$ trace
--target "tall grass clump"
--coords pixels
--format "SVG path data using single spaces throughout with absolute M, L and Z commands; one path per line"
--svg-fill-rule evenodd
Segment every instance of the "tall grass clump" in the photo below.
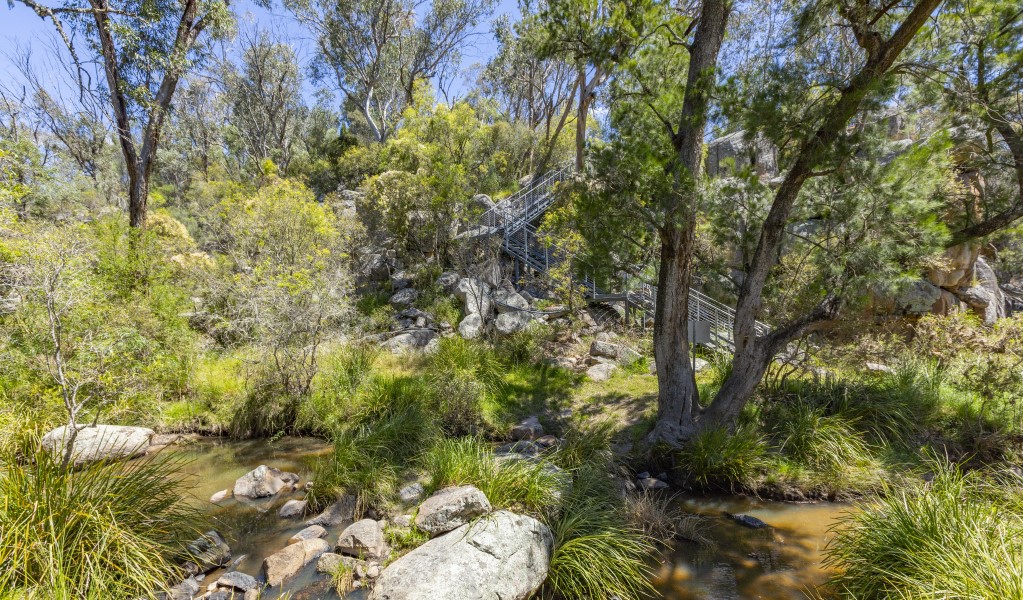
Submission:
M 628 515 L 610 480 L 602 469 L 586 467 L 577 471 L 572 489 L 562 500 L 561 509 L 549 524 L 556 540 L 545 587 L 548 595 L 566 599 L 586 598 L 595 600 L 617 598 L 629 600 L 653 596 L 648 560 L 656 550 L 649 537 L 641 530 L 628 525 Z
M 827 415 L 822 408 L 801 401 L 793 404 L 773 407 L 770 413 L 770 430 L 779 450 L 787 457 L 804 466 L 826 473 L 839 473 L 847 467 L 863 464 L 871 460 L 870 448 L 853 425 L 841 415 Z
M 716 427 L 705 429 L 692 438 L 677 454 L 678 468 L 684 477 L 699 487 L 704 488 L 739 490 L 754 488 L 767 463 L 767 446 L 764 438 L 753 425 L 741 425 L 730 433 L 726 427 Z
M 441 339 L 439 349 L 430 358 L 427 366 L 429 382 L 435 391 L 436 411 L 444 431 L 452 436 L 479 435 L 486 426 L 485 406 L 493 401 L 502 392 L 504 385 L 504 366 L 493 350 L 484 344 L 456 337 Z
M 907 489 L 886 489 L 880 498 L 846 515 L 834 528 L 835 535 L 826 552 L 826 563 L 839 571 L 831 583 L 839 597 L 860 599 L 901 598 L 919 600 L 938 598 L 963 598 L 993 600 L 1023 598 L 1023 506 L 1019 494 L 1023 481 L 1017 474 L 1001 481 L 976 471 L 965 473 L 955 466 L 934 464 L 936 475 L 929 484 Z
M 62 468 L 60 458 L 39 450 L 34 443 L 23 443 L 18 450 L 5 452 L 0 463 L 0 589 L 16 598 L 124 598 L 147 597 L 164 588 L 176 573 L 172 560 L 181 554 L 187 542 L 200 536 L 202 530 L 198 513 L 181 500 L 181 484 L 177 462 L 154 459 L 112 463 L 98 462 L 75 469 Z
M 315 485 L 309 499 L 317 506 L 327 505 L 343 494 L 349 493 L 357 495 L 359 510 L 385 502 L 394 494 L 397 483 L 402 475 L 416 464 L 419 455 L 432 445 L 438 433 L 436 422 L 424 399 L 431 391 L 421 378 L 409 377 L 376 377 L 366 384 L 347 413 L 345 421 L 332 432 L 333 453 L 316 467 Z
M 558 450 L 552 459 L 561 467 L 570 470 L 580 468 L 587 465 L 598 465 L 605 466 L 610 465 L 613 459 L 613 454 L 611 445 L 615 430 L 615 422 L 608 420 L 603 420 L 587 425 L 580 424 L 570 428 L 566 431 Z
M 355 344 L 345 346 L 331 353 L 324 359 L 324 365 L 317 377 L 312 395 L 302 408 L 300 415 L 300 429 L 322 433 L 329 433 L 348 421 L 350 408 L 357 405 L 356 398 L 361 388 L 370 381 L 374 366 L 380 354 L 380 348 L 369 344 Z
M 562 490 L 567 484 L 568 473 L 559 472 L 546 462 L 496 457 L 487 443 L 477 438 L 467 437 L 460 439 L 444 439 L 437 443 L 424 458 L 424 466 L 429 477 L 428 490 L 434 491 L 443 487 L 457 485 L 473 485 L 482 491 L 495 508 L 504 508 L 523 511 L 538 516 L 544 514 L 557 504 Z

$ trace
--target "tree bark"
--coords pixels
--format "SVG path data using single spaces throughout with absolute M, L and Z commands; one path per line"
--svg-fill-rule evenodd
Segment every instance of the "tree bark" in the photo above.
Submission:
M 692 435 L 699 411 L 698 389 L 690 360 L 688 333 L 689 295 L 692 277 L 697 205 L 699 194 L 697 187 L 700 175 L 704 135 L 710 98 L 715 82 L 717 64 L 730 10 L 730 3 L 726 0 L 706 0 L 703 4 L 691 47 L 685 94 L 678 129 L 672 131 L 672 142 L 677 153 L 672 197 L 666 199 L 666 219 L 659 231 L 661 246 L 654 331 L 654 346 L 659 389 L 657 422 L 648 439 L 650 443 L 665 442 L 673 444 Z

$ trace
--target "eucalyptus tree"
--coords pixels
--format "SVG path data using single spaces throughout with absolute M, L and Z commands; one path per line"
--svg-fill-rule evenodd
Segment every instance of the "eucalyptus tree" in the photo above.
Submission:
M 498 45 L 498 51 L 488 62 L 480 74 L 478 82 L 479 93 L 484 97 L 496 101 L 504 117 L 511 122 L 525 124 L 535 135 L 537 142 L 531 145 L 528 158 L 531 169 L 538 174 L 545 171 L 559 139 L 573 112 L 576 91 L 579 83 L 574 66 L 560 57 L 543 56 L 540 51 L 545 42 L 546 28 L 536 15 L 530 2 L 520 2 L 521 19 L 513 25 L 504 17 L 494 24 L 494 35 Z
M 128 203 L 129 223 L 134 228 L 145 228 L 149 190 L 162 132 L 179 82 L 186 73 L 209 55 L 208 42 L 227 33 L 231 28 L 233 20 L 228 9 L 229 0 L 159 0 L 155 1 L 129 0 L 114 2 L 107 0 L 9 0 L 10 5 L 21 4 L 31 9 L 41 18 L 51 23 L 65 44 L 76 69 L 76 84 L 84 90 L 92 89 L 91 74 L 86 62 L 95 59 L 102 67 L 102 77 L 106 84 L 100 90 L 108 97 L 114 127 L 128 176 Z M 76 43 L 84 38 L 85 44 Z
M 322 79 L 331 78 L 347 104 L 358 111 L 374 139 L 383 142 L 397 129 L 404 108 L 412 103 L 418 86 L 448 66 L 475 33 L 476 26 L 491 13 L 495 0 L 435 0 L 428 5 L 422 0 L 284 0 L 285 6 L 314 33 L 317 46 L 317 59 L 313 66 L 315 77 Z

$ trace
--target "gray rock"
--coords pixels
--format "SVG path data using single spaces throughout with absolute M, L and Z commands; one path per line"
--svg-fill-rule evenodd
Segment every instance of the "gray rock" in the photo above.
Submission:
M 357 502 L 357 498 L 352 495 L 345 495 L 318 515 L 310 520 L 306 521 L 306 525 L 320 525 L 326 527 L 338 526 L 342 523 L 353 519 Z
M 930 312 L 932 307 L 939 298 L 941 290 L 929 282 L 922 280 L 917 280 L 901 287 L 896 293 L 893 299 L 897 309 L 903 312 L 911 314 L 925 314 Z
M 448 293 L 454 293 L 461 278 L 457 272 L 451 271 L 444 271 L 437 279 L 435 283 L 442 288 Z
M 744 526 L 754 529 L 761 529 L 770 527 L 766 523 L 759 519 L 750 515 L 744 514 L 734 514 L 726 513 L 727 516 L 734 521 Z
M 668 484 L 660 479 L 650 476 L 643 478 L 639 478 L 637 482 L 639 489 L 646 491 L 660 490 L 669 488 Z
M 495 328 L 497 332 L 503 335 L 509 335 L 523 330 L 527 328 L 533 319 L 532 314 L 525 312 L 506 312 L 498 315 L 495 322 Z
M 433 342 L 438 338 L 437 332 L 430 329 L 418 329 L 405 332 L 391 338 L 381 345 L 395 354 L 399 354 L 406 351 L 415 350 L 424 350 Z
M 483 318 L 477 313 L 470 313 L 462 320 L 458 327 L 459 333 L 464 339 L 476 339 L 482 333 L 484 326 Z
M 534 415 L 529 417 L 521 422 L 511 429 L 510 436 L 513 440 L 534 440 L 544 435 L 544 429 L 537 416 Z
M 328 551 L 330 546 L 327 541 L 321 538 L 317 538 L 290 545 L 264 559 L 263 566 L 266 576 L 267 584 L 272 587 L 281 585 L 284 581 L 293 576 L 306 565 L 317 559 L 324 553 Z
M 422 484 L 418 482 L 413 483 L 408 485 L 399 490 L 399 496 L 402 502 L 409 503 L 418 501 L 422 496 L 424 492 L 424 488 Z
M 363 276 L 372 281 L 384 282 L 388 280 L 390 276 L 390 270 L 386 258 L 380 254 L 369 254 L 364 259 L 360 272 Z
M 458 486 L 442 489 L 423 502 L 416 517 L 415 523 L 418 528 L 433 535 L 450 531 L 463 525 L 475 518 L 492 512 L 492 508 L 484 493 L 473 486 Z
M 499 457 L 503 455 L 516 455 L 524 457 L 532 457 L 541 453 L 545 449 L 536 442 L 525 440 L 521 440 L 509 444 L 505 444 L 496 448 L 493 453 Z
M 299 478 L 297 474 L 282 471 L 265 465 L 261 465 L 235 481 L 233 492 L 235 497 L 258 498 L 269 497 L 298 482 Z
M 323 526 L 317 525 L 311 525 L 294 534 L 288 541 L 288 544 L 295 544 L 307 540 L 326 537 L 327 531 Z
M 389 303 L 396 308 L 403 308 L 411 306 L 414 303 L 418 296 L 418 292 L 412 288 L 404 288 L 393 294 L 389 299 Z
M 708 143 L 705 164 L 707 174 L 712 177 L 726 176 L 735 172 L 748 168 L 758 175 L 765 177 L 773 177 L 778 174 L 778 150 L 767 139 L 760 135 L 751 140 L 746 139 L 747 133 L 741 131 L 720 137 Z
M 234 588 L 245 592 L 251 589 L 259 589 L 259 583 L 255 578 L 247 574 L 237 571 L 231 571 L 220 576 L 216 583 L 220 587 Z
M 200 538 L 189 543 L 186 548 L 189 559 L 197 566 L 198 572 L 207 573 L 214 569 L 228 565 L 232 556 L 231 549 L 221 535 L 216 530 L 210 530 Z
M 282 518 L 292 518 L 301 516 L 304 512 L 308 503 L 306 500 L 297 500 L 293 499 L 286 502 L 278 511 L 278 516 Z
M 408 288 L 412 282 L 412 278 L 410 274 L 404 271 L 400 271 L 391 275 L 390 279 L 392 290 L 396 291 Z
M 466 315 L 477 314 L 486 317 L 492 312 L 492 303 L 489 296 L 490 286 L 475 278 L 463 278 L 458 283 L 456 287 L 456 294 L 459 299 L 463 301 L 465 309 Z
M 610 358 L 623 365 L 633 363 L 641 358 L 641 354 L 632 349 L 622 345 L 600 340 L 595 340 L 591 343 L 590 350 L 590 355 L 596 357 Z
M 880 363 L 866 362 L 865 365 L 867 370 L 872 372 L 889 373 L 895 373 L 895 369 L 887 365 L 881 364 Z
M 498 313 L 516 313 L 529 308 L 529 303 L 523 296 L 516 292 L 498 289 L 493 292 L 492 297 Z
M 384 557 L 387 551 L 383 531 L 378 522 L 371 519 L 363 519 L 347 527 L 339 536 L 335 550 L 339 553 L 364 558 L 371 558 L 380 559 Z
M 480 521 L 464 525 L 413 550 L 384 569 L 374 587 L 371 600 L 523 600 L 531 596 L 545 580 L 549 568 L 553 544 L 553 536 L 547 527 L 535 519 L 504 511 L 500 511 Z
M 974 266 L 974 285 L 964 290 L 955 293 L 983 318 L 985 324 L 990 325 L 996 321 L 1008 315 L 1007 304 L 1004 294 L 999 285 L 996 274 L 983 257 L 978 257 Z
M 63 454 L 70 443 L 72 447 L 71 454 L 72 462 L 77 465 L 100 460 L 125 459 L 143 455 L 150 446 L 154 431 L 148 428 L 99 424 L 95 426 L 88 426 L 79 429 L 72 444 L 70 430 L 66 427 L 57 427 L 43 436 L 41 443 L 46 450 Z
M 604 382 L 610 379 L 611 376 L 617 367 L 613 364 L 602 363 L 591 366 L 586 372 L 587 376 L 592 380 L 596 382 Z
M 188 577 L 178 584 L 171 587 L 168 592 L 158 596 L 168 600 L 191 600 L 200 592 L 200 586 L 197 580 L 193 577 Z

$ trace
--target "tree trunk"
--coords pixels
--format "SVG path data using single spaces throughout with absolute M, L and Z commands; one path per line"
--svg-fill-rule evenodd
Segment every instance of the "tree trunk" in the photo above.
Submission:
M 137 166 L 129 170 L 129 225 L 133 228 L 141 229 L 145 228 L 147 216 L 147 206 L 149 186 L 149 178 L 142 168 Z
M 727 0 L 706 0 L 703 5 L 690 51 L 690 61 L 685 95 L 678 130 L 672 132 L 672 141 L 678 156 L 675 167 L 672 197 L 666 199 L 666 219 L 659 231 L 661 250 L 654 332 L 654 345 L 659 389 L 657 422 L 648 439 L 648 443 L 666 442 L 673 445 L 693 434 L 700 408 L 697 388 L 691 363 L 688 336 L 689 297 L 692 275 L 698 193 L 704 134 L 711 91 L 715 85 L 716 67 L 731 5 Z
M 581 173 L 584 169 L 584 159 L 587 122 L 589 103 L 588 93 L 585 75 L 585 69 L 581 67 L 578 80 L 579 98 L 578 111 L 576 127 L 576 154 L 575 165 L 577 172 Z

